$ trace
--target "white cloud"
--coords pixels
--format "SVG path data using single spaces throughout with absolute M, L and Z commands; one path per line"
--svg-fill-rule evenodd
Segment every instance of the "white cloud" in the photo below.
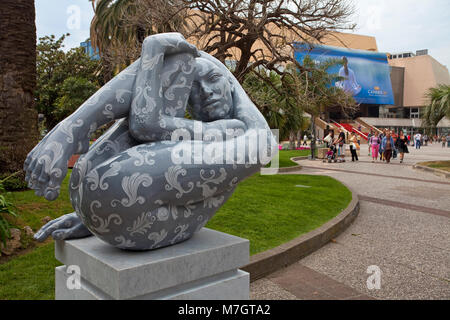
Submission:
M 69 33 L 72 35 L 65 40 L 65 48 L 68 49 L 79 46 L 81 42 L 85 41 L 89 36 L 90 21 L 94 15 L 91 4 L 88 0 L 35 0 L 36 12 L 36 20 L 37 34 L 38 38 L 44 36 L 54 34 L 58 39 L 62 34 Z
M 410 51 L 414 52 L 421 49 L 429 49 L 430 54 L 440 62 L 450 67 L 450 53 L 449 49 L 450 37 L 450 20 L 448 17 L 450 10 L 450 1 L 446 0 L 360 0 L 354 2 L 357 11 L 355 15 L 355 21 L 359 24 L 356 33 L 374 36 L 376 37 L 378 45 L 380 51 L 389 52 L 397 52 Z
M 354 19 L 358 26 L 356 33 L 375 36 L 380 51 L 389 52 L 415 51 L 421 49 L 429 49 L 432 56 L 442 63 L 450 67 L 450 52 L 449 48 L 450 40 L 450 20 L 447 16 L 450 12 L 450 1 L 444 0 L 354 0 L 356 11 Z M 36 19 L 38 37 L 51 34 L 58 36 L 68 32 L 72 34 L 66 41 L 66 48 L 79 46 L 80 42 L 85 41 L 89 36 L 89 28 L 93 13 L 91 3 L 87 0 L 36 0 Z M 80 10 L 81 20 L 79 29 L 70 30 L 67 25 L 71 15 L 66 11 L 72 6 L 78 6 Z

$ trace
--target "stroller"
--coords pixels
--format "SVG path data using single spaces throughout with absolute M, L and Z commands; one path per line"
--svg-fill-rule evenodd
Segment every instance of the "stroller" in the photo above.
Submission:
M 335 145 L 331 145 L 329 148 L 329 150 L 326 155 L 326 159 L 323 160 L 324 163 L 328 162 L 329 163 L 333 163 L 331 162 L 337 163 L 337 149 Z

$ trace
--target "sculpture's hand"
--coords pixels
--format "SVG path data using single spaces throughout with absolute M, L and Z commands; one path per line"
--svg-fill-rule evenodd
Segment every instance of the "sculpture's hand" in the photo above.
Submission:
M 154 52 L 160 52 L 166 55 L 172 54 L 187 53 L 194 55 L 194 57 L 200 57 L 200 53 L 196 47 L 188 42 L 186 40 L 182 34 L 173 32 L 175 33 L 166 33 L 153 35 L 146 38 L 143 44 Z
M 24 170 L 26 174 L 25 180 L 27 181 L 30 188 L 35 190 L 36 196 L 44 196 L 47 200 L 52 201 L 58 197 L 60 192 L 60 186 L 68 171 L 67 167 L 68 161 L 73 154 L 77 151 L 75 141 L 67 142 L 67 136 L 59 129 L 59 125 L 47 135 L 28 155 L 24 164 Z
M 51 235 L 54 240 L 64 240 L 82 238 L 92 235 L 90 231 L 84 226 L 79 217 L 75 213 L 71 213 L 63 216 L 57 219 L 51 221 L 45 225 L 34 235 L 34 239 L 40 242 L 44 241 Z

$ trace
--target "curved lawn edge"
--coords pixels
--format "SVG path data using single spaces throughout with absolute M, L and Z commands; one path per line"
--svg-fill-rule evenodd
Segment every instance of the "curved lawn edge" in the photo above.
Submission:
M 352 194 L 352 200 L 347 208 L 343 210 L 340 214 L 317 229 L 310 232 L 277 247 L 255 255 L 251 256 L 249 264 L 240 269 L 250 273 L 250 281 L 253 282 L 290 265 L 318 250 L 334 238 L 338 236 L 350 226 L 359 214 L 360 208 L 359 198 L 356 192 L 340 181 Z
M 418 163 L 414 165 L 413 164 L 413 169 L 423 171 L 430 172 L 436 175 L 446 177 L 444 178 L 450 179 L 450 172 L 449 172 L 442 170 L 422 165 L 424 163 Z
M 289 173 L 298 171 L 302 170 L 302 166 L 300 165 L 296 165 L 298 166 L 289 167 L 279 168 L 279 173 Z M 305 156 L 301 157 L 296 157 L 289 159 L 294 163 L 296 163 L 298 161 L 304 160 L 308 160 L 309 158 L 308 156 Z

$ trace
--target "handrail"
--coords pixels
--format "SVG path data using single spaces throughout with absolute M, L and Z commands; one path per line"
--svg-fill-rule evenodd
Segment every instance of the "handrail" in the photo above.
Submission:
M 332 123 L 339 128 L 340 128 L 346 133 L 348 133 L 348 130 L 344 129 L 346 128 L 344 127 L 340 124 L 333 120 L 331 120 Z
M 382 133 L 382 131 L 377 128 L 376 127 L 369 124 L 364 121 L 360 118 L 356 118 L 358 119 L 354 120 L 368 129 L 369 129 L 379 132 L 377 133 Z

